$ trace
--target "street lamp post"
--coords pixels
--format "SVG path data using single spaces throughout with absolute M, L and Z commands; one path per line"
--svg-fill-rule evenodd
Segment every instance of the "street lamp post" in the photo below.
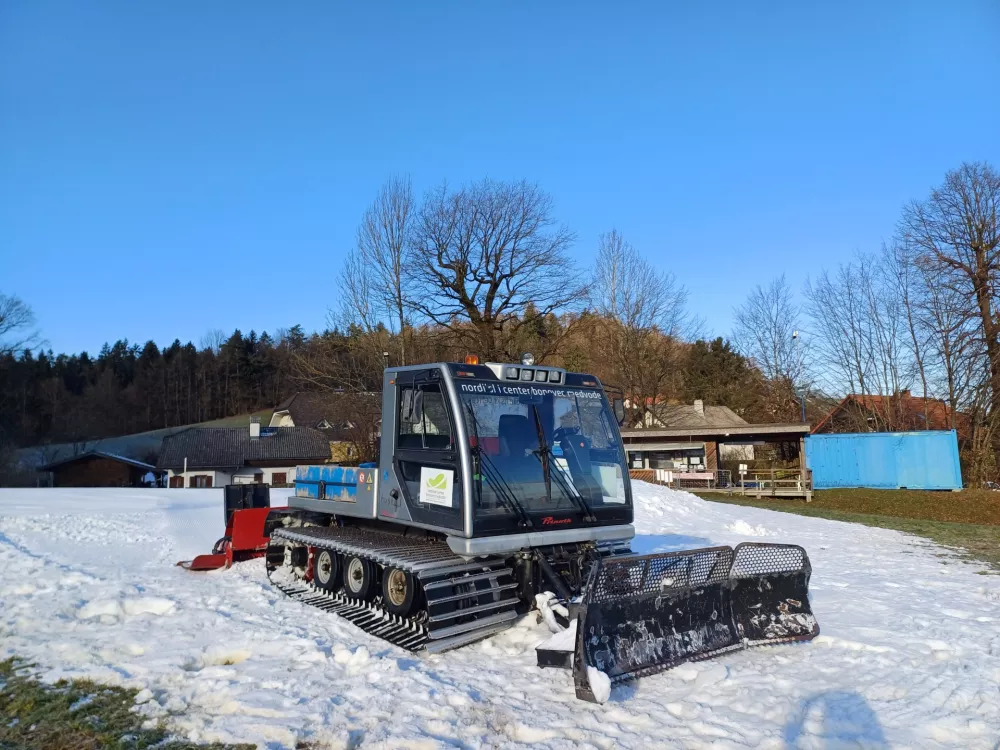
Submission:
M 801 389 L 797 389 L 801 408 L 801 418 L 802 424 L 806 422 L 805 388 L 803 384 Z M 799 331 L 795 330 L 792 334 L 793 341 L 797 354 L 799 351 Z M 793 384 L 793 390 L 794 388 L 794 382 Z

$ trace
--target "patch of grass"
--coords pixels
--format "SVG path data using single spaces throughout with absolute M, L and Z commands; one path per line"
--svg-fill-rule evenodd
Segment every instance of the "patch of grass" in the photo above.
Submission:
M 1000 492 L 968 489 L 957 492 L 904 490 L 841 489 L 815 491 L 811 505 L 824 509 L 916 519 L 973 524 L 1000 525 Z
M 896 530 L 927 538 L 986 564 L 1000 573 L 1000 520 L 995 516 L 996 506 L 1000 506 L 1000 493 L 967 490 L 957 493 L 879 490 L 825 490 L 814 493 L 813 502 L 807 503 L 803 500 L 780 498 L 748 498 L 717 493 L 694 493 L 706 500 L 791 513 Z M 972 522 L 955 522 L 950 518 L 972 519 Z
M 162 725 L 143 729 L 144 718 L 134 711 L 137 690 L 103 685 L 87 680 L 61 680 L 51 685 L 40 682 L 29 664 L 15 657 L 0 662 L 0 750 L 95 750 L 109 748 L 120 750 L 141 750 L 155 746 L 159 750 L 253 750 L 253 745 L 198 744 L 180 741 L 168 741 L 169 734 Z

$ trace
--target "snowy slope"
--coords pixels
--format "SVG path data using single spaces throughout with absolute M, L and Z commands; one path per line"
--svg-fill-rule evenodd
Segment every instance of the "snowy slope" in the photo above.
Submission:
M 206 575 L 186 572 L 172 563 L 208 550 L 222 527 L 221 490 L 0 490 L 0 654 L 15 653 L 44 665 L 50 678 L 79 676 L 144 687 L 142 711 L 169 716 L 174 731 L 193 740 L 253 741 L 269 748 L 291 748 L 301 739 L 323 747 L 407 748 L 576 747 L 847 747 L 998 748 L 1000 730 L 1000 580 L 922 540 L 891 531 L 705 502 L 691 495 L 637 483 L 637 553 L 752 540 L 795 542 L 807 547 L 813 563 L 812 602 L 824 634 L 809 644 L 744 651 L 680 668 L 616 689 L 604 707 L 576 701 L 569 672 L 535 668 L 533 646 L 549 634 L 532 616 L 499 637 L 447 654 L 422 658 L 387 645 L 332 616 L 283 599 L 267 585 L 261 560 Z

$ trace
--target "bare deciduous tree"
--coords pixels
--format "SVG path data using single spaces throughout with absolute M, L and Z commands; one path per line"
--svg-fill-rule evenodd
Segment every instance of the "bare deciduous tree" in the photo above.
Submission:
M 480 356 L 490 359 L 514 359 L 518 332 L 524 325 L 534 325 L 553 313 L 571 311 L 583 305 L 587 290 L 569 253 L 574 234 L 554 221 L 551 197 L 529 182 L 498 182 L 487 179 L 453 192 L 445 184 L 427 195 L 414 226 L 411 257 L 415 284 L 410 301 L 411 310 L 425 321 L 446 330 Z
M 832 392 L 857 394 L 863 397 L 880 397 L 869 400 L 868 409 L 858 416 L 859 422 L 854 428 L 861 431 L 907 429 L 900 398 L 915 376 L 912 358 L 909 354 L 906 316 L 897 284 L 888 271 L 883 258 L 860 256 L 857 261 L 841 265 L 834 277 L 825 271 L 813 282 L 807 282 L 804 293 L 809 300 L 815 352 L 821 365 L 818 374 L 825 379 Z M 873 415 L 876 423 L 867 420 Z
M 744 303 L 734 310 L 734 324 L 733 339 L 741 353 L 755 363 L 765 377 L 763 411 L 774 418 L 791 420 L 799 418 L 798 398 L 803 398 L 808 386 L 805 367 L 804 344 L 798 334 L 800 326 L 798 307 L 794 301 L 791 287 L 783 275 L 774 279 L 766 286 L 758 285 L 752 289 Z
M 754 361 L 768 379 L 783 379 L 797 384 L 803 376 L 803 357 L 801 345 L 796 343 L 795 335 L 799 328 L 799 310 L 794 302 L 791 288 L 782 274 L 766 286 L 757 285 L 750 293 L 743 304 L 734 310 L 734 325 L 733 338 L 740 351 Z
M 202 336 L 199 342 L 200 347 L 204 350 L 210 351 L 217 355 L 221 352 L 222 346 L 226 343 L 227 337 L 224 331 L 220 329 L 211 329 Z
M 1000 412 L 1000 324 L 997 317 L 997 296 L 1000 289 L 1000 174 L 986 163 L 971 163 L 948 173 L 942 186 L 934 190 L 927 200 L 914 202 L 905 209 L 899 228 L 900 235 L 919 252 L 922 266 L 935 283 L 948 290 L 964 308 L 976 314 L 978 331 L 989 369 L 991 394 L 990 411 Z
M 406 330 L 407 288 L 410 276 L 406 271 L 406 257 L 414 211 L 412 189 L 409 179 L 396 177 L 389 180 L 381 189 L 375 200 L 367 210 L 358 229 L 356 250 L 348 257 L 343 281 L 347 288 L 343 297 L 347 312 L 372 332 L 382 324 L 394 337 L 398 361 L 392 364 L 407 364 Z
M 35 317 L 30 307 L 15 295 L 6 295 L 0 292 L 0 354 L 15 353 L 28 348 L 32 348 L 39 343 L 39 335 L 34 329 Z
M 603 317 L 601 348 L 609 358 L 617 385 L 623 389 L 637 418 L 643 422 L 664 394 L 668 383 L 678 374 L 681 340 L 690 333 L 695 323 L 686 310 L 687 291 L 670 272 L 655 270 L 617 230 L 600 235 L 597 261 L 591 288 L 591 298 L 594 309 Z

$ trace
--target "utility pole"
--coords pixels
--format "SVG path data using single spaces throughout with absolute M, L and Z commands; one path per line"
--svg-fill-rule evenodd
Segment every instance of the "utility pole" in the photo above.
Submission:
M 803 384 L 800 389 L 796 389 L 793 381 L 793 389 L 798 390 L 798 392 L 801 408 L 801 422 L 805 424 L 806 420 L 805 386 Z M 798 360 L 800 358 L 800 354 L 799 331 L 795 330 L 792 334 L 793 341 Z

